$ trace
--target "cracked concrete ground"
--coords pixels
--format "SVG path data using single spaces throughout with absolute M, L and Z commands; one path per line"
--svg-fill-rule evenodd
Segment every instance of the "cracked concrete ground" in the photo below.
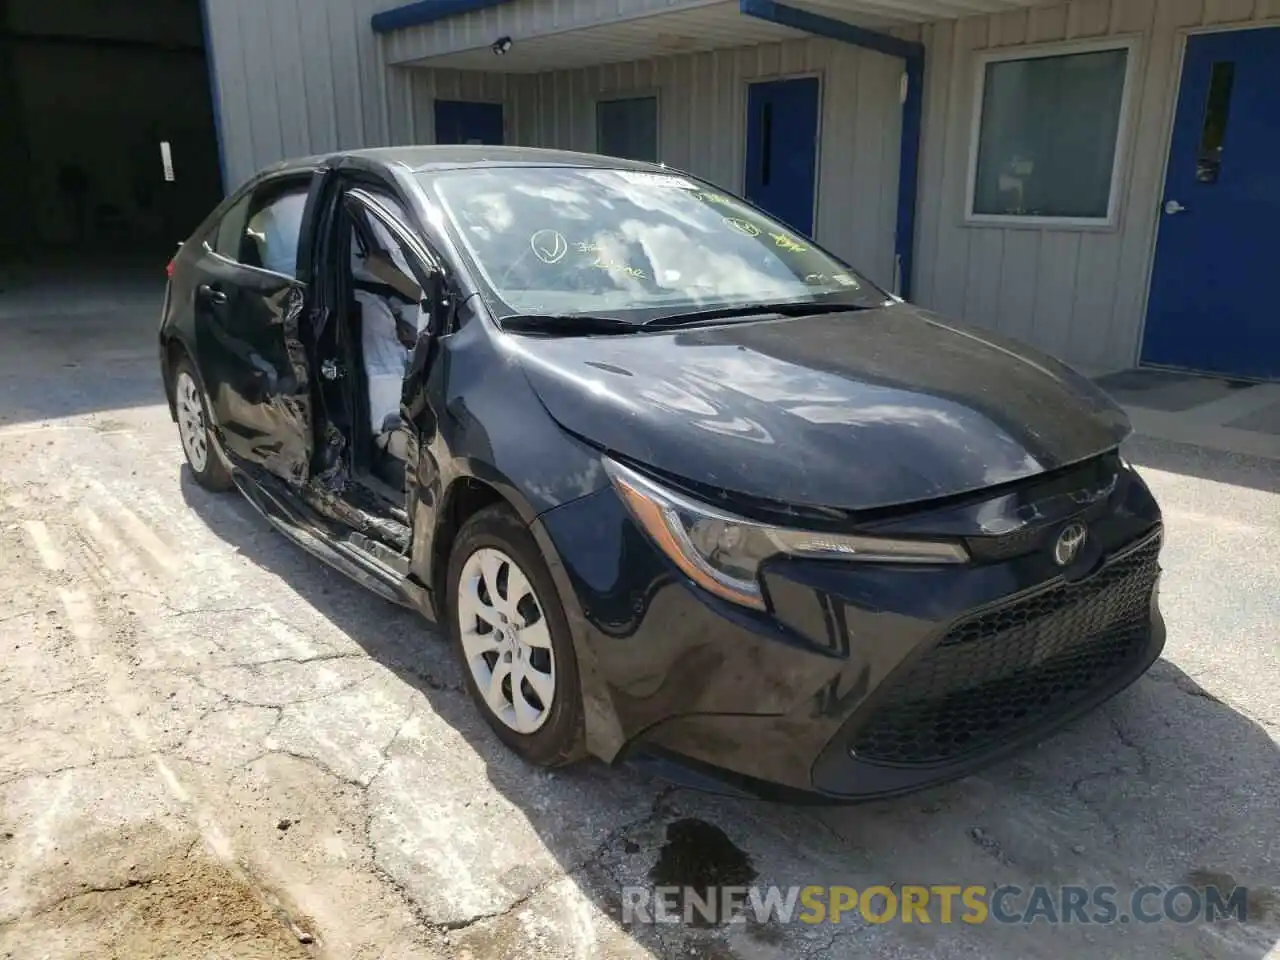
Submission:
M 282 540 L 237 496 L 211 496 L 192 484 L 161 399 L 154 344 L 159 286 L 115 270 L 0 293 L 0 957 L 122 957 L 542 958 L 939 956 L 1254 957 L 1275 954 L 1280 935 L 1280 588 L 1280 469 L 1274 464 L 1137 439 L 1128 449 L 1163 501 L 1169 522 L 1162 600 L 1170 626 L 1167 654 L 1134 688 L 1031 752 L 956 784 L 900 800 L 851 808 L 792 808 L 702 796 L 596 764 L 556 774 L 530 770 L 498 745 L 465 697 L 454 661 L 433 626 L 373 596 Z M 1248 923 L 1018 926 L 872 923 L 852 917 L 834 925 L 625 926 L 619 922 L 622 885 L 646 883 L 674 824 L 689 819 L 720 828 L 763 884 L 1021 884 L 1243 884 L 1252 890 Z

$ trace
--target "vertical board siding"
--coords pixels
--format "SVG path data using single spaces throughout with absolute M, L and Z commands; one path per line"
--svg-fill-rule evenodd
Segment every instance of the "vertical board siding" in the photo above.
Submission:
M 927 25 L 922 34 L 928 53 L 918 221 L 916 298 L 926 306 L 1021 339 L 1088 369 L 1117 369 L 1137 362 L 1163 189 L 1163 179 L 1185 28 L 1249 23 L 1280 16 L 1280 0 L 1075 0 L 1065 3 Z M 982 50 L 1103 36 L 1138 37 L 1137 60 L 1128 124 L 1128 150 L 1121 163 L 1119 224 L 1116 230 L 965 225 L 978 55 Z
M 392 142 L 392 112 L 398 108 L 402 120 L 406 89 L 396 90 L 369 23 L 373 12 L 397 5 L 398 0 L 208 0 L 209 44 L 216 71 L 223 147 L 228 169 L 228 191 L 262 167 L 288 157 Z
M 928 50 L 916 241 L 916 297 L 923 305 L 1030 341 L 1086 368 L 1118 368 L 1136 361 L 1143 322 L 1184 29 L 1280 19 L 1280 0 L 1073 0 L 1064 3 L 924 25 L 918 33 Z M 817 73 L 823 87 L 816 237 L 881 283 L 892 283 L 900 123 L 899 60 L 818 38 L 534 75 L 509 75 L 385 66 L 409 46 L 427 39 L 409 29 L 378 39 L 369 27 L 369 16 L 399 0 L 207 0 L 211 48 L 216 70 L 229 189 L 262 166 L 287 156 L 398 142 L 432 142 L 435 98 L 502 101 L 508 142 L 591 151 L 595 148 L 595 104 L 601 97 L 655 94 L 660 101 L 659 148 L 663 160 L 740 192 L 743 184 L 746 84 L 752 80 Z M 1138 37 L 1137 68 L 1128 121 L 1128 150 L 1122 161 L 1118 229 L 1093 231 L 964 224 L 977 56 L 986 49 L 1104 36 Z M 525 32 L 634 14 L 619 0 L 521 0 L 505 6 L 431 25 L 431 42 L 451 48 L 505 32 Z M 690 0 L 638 0 L 647 9 L 694 5 Z
M 388 56 L 392 62 L 413 61 L 478 47 L 487 47 L 499 36 L 529 37 L 706 5 L 718 0 L 513 0 L 502 5 L 453 16 L 430 23 L 396 30 L 388 34 Z
M 892 284 L 901 110 L 898 91 L 903 65 L 896 59 L 829 40 L 814 39 L 683 55 L 533 75 L 506 75 L 504 87 L 481 92 L 480 79 L 498 75 L 412 68 L 416 142 L 432 142 L 429 117 L 433 98 L 502 99 L 506 108 L 508 143 L 592 152 L 596 147 L 596 102 L 613 97 L 656 95 L 659 100 L 659 151 L 662 161 L 741 193 L 744 181 L 746 92 L 749 81 L 799 75 L 818 75 L 822 82 L 816 238 L 880 284 Z

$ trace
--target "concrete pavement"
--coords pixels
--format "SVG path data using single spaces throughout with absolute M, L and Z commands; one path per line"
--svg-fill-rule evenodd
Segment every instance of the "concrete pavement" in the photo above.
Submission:
M 1170 628 L 1166 656 L 1129 691 L 1034 750 L 960 783 L 899 800 L 851 808 L 804 809 L 707 797 L 594 764 L 554 775 L 524 767 L 497 743 L 465 697 L 454 661 L 434 627 L 368 593 L 282 540 L 237 496 L 211 496 L 191 483 L 162 400 L 154 345 L 158 289 L 154 279 L 112 273 L 71 286 L 12 286 L 0 298 L 0 872 L 0 956 L 33 957 L 633 958 L 914 957 L 1258 957 L 1280 953 L 1280 462 L 1141 437 L 1126 449 L 1155 489 L 1169 518 L 1162 600 Z M 871 924 L 856 916 L 828 925 L 626 926 L 620 923 L 623 886 L 664 878 L 694 882 L 708 873 L 779 885 L 1036 884 L 1213 884 L 1250 887 L 1250 922 L 1080 925 Z

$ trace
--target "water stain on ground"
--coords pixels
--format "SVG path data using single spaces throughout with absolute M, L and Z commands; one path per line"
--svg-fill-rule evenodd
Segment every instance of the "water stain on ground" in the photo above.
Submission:
M 19 918 L 0 933 L 0 956 L 47 958 L 57 960 L 167 960 L 180 957 L 198 957 L 202 960 L 300 960 L 314 955 L 299 939 L 300 929 L 291 930 L 252 887 L 221 864 L 194 857 L 175 863 L 161 875 L 132 881 L 118 889 L 90 890 L 68 896 L 33 916 Z
M 1245 887 L 1244 902 L 1244 920 L 1255 923 L 1272 923 L 1280 921 L 1280 889 L 1263 886 Z M 1187 882 L 1198 888 L 1216 888 L 1219 902 L 1224 905 L 1235 906 L 1231 903 L 1232 893 L 1241 886 L 1231 874 L 1199 867 L 1187 875 Z
M 693 924 L 699 926 L 728 922 L 720 890 L 726 887 L 745 887 L 756 879 L 757 873 L 749 856 L 734 844 L 723 830 L 715 825 L 696 818 L 686 818 L 669 823 L 666 830 L 666 842 L 660 849 L 658 859 L 650 871 L 649 878 L 656 887 L 676 887 L 680 889 L 677 899 L 682 918 L 690 912 Z

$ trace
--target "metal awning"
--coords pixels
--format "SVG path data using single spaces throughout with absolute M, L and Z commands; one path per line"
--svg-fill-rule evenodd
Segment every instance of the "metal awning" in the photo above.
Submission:
M 381 34 L 388 64 L 511 73 L 533 73 L 759 44 L 810 36 L 807 32 L 743 15 L 737 0 L 541 0 L 429 0 L 375 14 L 373 28 Z M 887 31 L 930 21 L 1005 11 L 1050 3 L 1054 0 L 788 0 L 789 6 L 873 30 Z M 494 44 L 504 36 L 512 41 L 506 54 L 494 54 Z

